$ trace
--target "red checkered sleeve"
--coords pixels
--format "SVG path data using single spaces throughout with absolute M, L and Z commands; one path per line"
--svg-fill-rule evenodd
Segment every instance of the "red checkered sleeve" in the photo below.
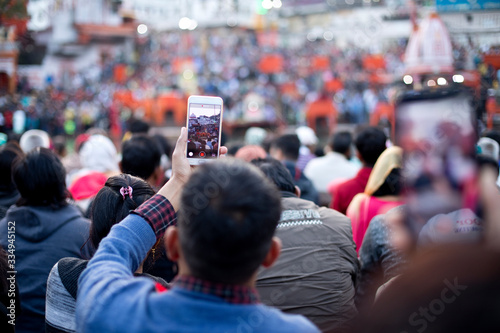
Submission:
M 155 233 L 157 240 L 161 238 L 166 230 L 169 226 L 177 224 L 177 218 L 176 213 L 171 203 L 163 195 L 156 194 L 137 208 L 132 213 L 140 216 L 150 225 Z

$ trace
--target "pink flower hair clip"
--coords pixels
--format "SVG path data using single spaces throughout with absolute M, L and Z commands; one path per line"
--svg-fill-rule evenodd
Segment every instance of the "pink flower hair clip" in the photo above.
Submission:
M 123 199 L 124 201 L 125 199 L 127 194 L 132 200 L 132 196 L 133 190 L 131 186 L 127 186 L 129 187 L 122 187 L 120 190 L 120 194 L 122 195 Z

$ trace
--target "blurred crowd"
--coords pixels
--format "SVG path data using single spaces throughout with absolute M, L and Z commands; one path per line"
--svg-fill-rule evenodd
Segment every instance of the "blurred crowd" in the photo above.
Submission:
M 243 322 L 259 331 L 336 332 L 385 332 L 394 330 L 427 328 L 433 332 L 451 329 L 459 321 L 475 329 L 477 321 L 461 318 L 476 305 L 472 302 L 496 290 L 493 283 L 498 277 L 498 264 L 489 261 L 499 255 L 488 246 L 489 223 L 497 223 L 498 215 L 491 215 L 494 205 L 481 201 L 479 210 L 461 209 L 434 216 L 415 233 L 404 217 L 408 212 L 405 190 L 403 153 L 379 127 L 363 126 L 354 131 L 336 131 L 322 147 L 314 131 L 304 126 L 275 133 L 257 127 L 248 129 L 243 142 L 220 147 L 222 155 L 230 156 L 200 167 L 189 178 L 182 173 L 191 172 L 186 156 L 188 133 L 183 130 L 174 150 L 172 144 L 162 135 L 151 135 L 150 124 L 135 120 L 129 126 L 118 148 L 104 131 L 95 127 L 76 137 L 74 153 L 68 154 L 63 144 L 43 130 L 28 130 L 18 140 L 4 136 L 0 148 L 0 200 L 1 208 L 2 282 L 7 281 L 9 265 L 15 263 L 15 294 L 7 297 L 10 282 L 2 286 L 2 301 L 6 309 L 2 331 L 13 331 L 9 315 L 14 313 L 16 332 L 64 332 L 106 330 L 153 331 L 162 320 L 177 330 L 192 329 L 201 330 L 210 322 L 214 331 L 239 327 L 232 315 L 245 316 L 258 310 L 265 319 Z M 500 132 L 490 131 L 482 134 L 476 145 L 476 160 L 480 171 L 487 175 L 487 182 L 479 177 L 479 192 L 490 191 L 487 198 L 494 201 L 500 161 Z M 494 304 L 486 300 L 477 311 L 483 311 L 482 327 L 498 327 Z M 176 305 L 183 315 L 147 314 L 147 310 L 136 304 L 136 300 L 160 307 Z M 119 323 L 112 319 L 114 314 L 133 310 L 128 317 L 142 325 Z M 284 312 L 273 312 L 267 308 L 255 308 L 259 301 Z M 180 227 L 181 241 L 167 231 Z M 184 209 L 177 218 L 171 213 L 179 208 L 179 199 Z M 165 305 L 156 297 L 166 289 Z M 141 224 L 155 233 L 142 234 Z M 214 311 L 223 316 L 215 320 L 210 314 Z M 124 225 L 125 229 L 112 228 L 114 224 Z M 190 254 L 178 254 L 179 247 Z M 419 293 L 400 292 L 416 289 Z
M 262 123 L 276 125 L 306 125 L 315 128 L 315 124 L 306 118 L 310 105 L 316 101 L 325 101 L 336 121 L 358 124 L 367 123 L 379 104 L 392 103 L 395 83 L 404 73 L 403 57 L 406 44 L 395 42 L 376 54 L 353 46 L 343 49 L 330 42 L 322 40 L 301 44 L 278 42 L 278 37 L 264 33 L 234 28 L 229 35 L 225 29 L 213 29 L 213 31 L 184 33 L 176 32 L 152 34 L 136 46 L 136 51 L 128 63 L 124 54 L 103 54 L 100 62 L 78 72 L 65 71 L 60 77 L 48 76 L 43 89 L 33 89 L 26 77 L 19 77 L 16 94 L 0 93 L 0 131 L 20 133 L 30 129 L 43 129 L 52 136 L 61 135 L 73 137 L 94 126 L 109 131 L 118 139 L 123 134 L 130 117 L 143 118 L 146 112 L 140 102 L 168 92 L 181 99 L 190 94 L 215 95 L 223 98 L 225 107 L 224 120 L 228 123 Z M 497 79 L 491 66 L 484 64 L 480 50 L 456 46 L 454 54 L 457 70 L 478 69 L 481 79 L 477 88 L 478 114 L 483 114 L 488 90 Z M 118 94 L 130 94 L 136 105 L 125 105 L 117 98 Z
M 121 59 L 103 59 L 102 67 L 71 75 L 40 90 L 31 89 L 28 82 L 20 79 L 16 95 L 0 95 L 0 243 L 0 303 L 2 332 L 289 332 L 447 332 L 496 331 L 500 328 L 498 301 L 500 213 L 499 193 L 500 131 L 483 131 L 473 145 L 473 169 L 454 168 L 456 162 L 470 162 L 450 148 L 452 161 L 440 179 L 419 178 L 412 186 L 431 189 L 429 205 L 441 212 L 420 220 L 411 220 L 415 203 L 408 189 L 405 151 L 395 144 L 393 135 L 380 127 L 366 124 L 378 102 L 387 100 L 390 83 L 370 80 L 379 69 L 392 74 L 401 72 L 404 45 L 395 45 L 384 52 L 382 68 L 368 69 L 364 60 L 368 53 L 357 49 L 341 50 L 323 40 L 299 49 L 282 48 L 260 40 L 256 32 L 236 30 L 226 38 L 222 30 L 207 34 L 168 33 L 152 36 L 139 47 L 136 63 L 128 67 L 125 81 L 117 80 L 115 68 Z M 221 141 L 202 142 L 206 149 L 219 150 L 220 159 L 192 168 L 186 155 L 193 134 L 183 127 L 176 143 L 156 132 L 138 111 L 115 106 L 114 93 L 126 89 L 139 99 L 166 91 L 193 92 L 224 97 L 226 121 L 243 118 L 247 96 L 258 95 L 265 121 L 285 124 L 274 130 L 250 126 L 241 140 L 222 135 Z M 306 126 L 308 105 L 321 99 L 337 111 L 333 124 L 341 120 L 358 126 L 334 128 L 325 145 L 315 126 Z M 434 207 L 447 202 L 448 185 L 464 195 L 463 207 Z M 261 63 L 262 54 L 281 56 L 283 70 L 275 73 Z M 218 137 L 216 120 L 199 127 L 207 138 Z M 316 55 L 328 58 L 327 69 L 310 64 Z M 447 184 L 445 180 L 466 178 L 465 171 L 478 171 L 464 183 Z M 430 173 L 439 169 L 439 161 L 429 159 Z M 457 61 L 465 62 L 465 49 L 456 52 Z M 435 134 L 440 137 L 463 135 L 444 131 Z M 494 73 L 485 68 L 484 78 Z

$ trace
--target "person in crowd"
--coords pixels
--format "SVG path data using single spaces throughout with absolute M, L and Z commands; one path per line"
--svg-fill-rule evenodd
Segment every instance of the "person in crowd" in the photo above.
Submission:
M 318 142 L 318 139 L 313 129 L 309 127 L 305 126 L 301 126 L 296 129 L 296 133 L 299 138 L 301 145 L 299 152 L 299 157 L 296 164 L 299 169 L 303 172 L 307 164 L 313 159 L 317 157 L 314 154 L 315 148 Z
M 374 127 L 368 127 L 360 132 L 357 136 L 355 142 L 358 159 L 362 162 L 362 167 L 358 172 L 355 177 L 345 181 L 336 183 L 329 183 L 328 190 L 332 198 L 330 207 L 344 214 L 346 214 L 349 205 L 355 195 L 364 191 L 373 167 L 379 156 L 386 148 L 386 142 L 387 138 L 384 132 L 378 128 Z
M 98 193 L 92 203 L 91 212 L 91 221 L 89 241 L 91 247 L 95 250 L 99 247 L 99 243 L 109 232 L 112 226 L 126 217 L 129 213 L 155 194 L 151 186 L 143 180 L 126 174 L 109 177 L 104 187 Z M 51 270 L 47 283 L 45 324 L 46 322 L 46 332 L 76 332 L 75 313 L 78 279 L 81 273 L 87 266 L 88 260 L 70 257 L 59 260 Z M 163 286 L 167 285 L 163 279 L 144 274 L 141 265 L 135 272 L 135 276 L 146 276 L 158 282 Z
M 393 227 L 390 223 L 391 220 L 398 219 L 405 214 L 405 206 L 401 205 L 390 210 L 385 214 L 377 215 L 370 222 L 364 237 L 362 245 L 359 254 L 359 258 L 361 267 L 358 282 L 356 286 L 356 305 L 360 313 L 365 313 L 371 309 L 377 291 L 379 287 L 401 273 L 405 267 L 407 260 L 404 251 L 395 247 L 392 241 L 392 235 Z
M 323 193 L 327 193 L 327 188 L 328 184 L 335 180 L 344 180 L 349 179 L 355 176 L 359 168 L 357 165 L 350 161 L 352 149 L 352 135 L 348 132 L 339 132 L 334 134 L 330 142 L 330 149 L 332 150 L 322 157 L 316 158 L 310 161 L 304 170 L 305 174 L 313 183 L 318 192 Z
M 79 153 L 82 168 L 71 177 L 69 187 L 70 192 L 77 205 L 85 212 L 87 210 L 92 199 L 102 187 L 106 181 L 108 177 L 118 174 L 119 170 L 118 160 L 116 148 L 111 140 L 102 134 L 92 134 L 82 146 Z
M 156 142 L 156 143 L 159 148 L 161 155 L 160 166 L 163 172 L 163 178 L 160 183 L 160 187 L 164 185 L 165 182 L 170 178 L 171 174 L 171 162 L 172 148 L 170 143 L 167 138 L 163 135 L 159 134 L 155 134 L 150 137 Z
M 16 160 L 12 167 L 13 180 L 21 196 L 17 203 L 8 210 L 5 217 L 0 222 L 0 243 L 4 248 L 8 246 L 8 227 L 15 226 L 15 263 L 16 277 L 22 302 L 22 311 L 16 314 L 16 332 L 44 332 L 45 300 L 47 278 L 51 269 L 57 261 L 64 257 L 80 257 L 80 249 L 84 244 L 89 234 L 89 221 L 83 218 L 79 209 L 67 202 L 68 194 L 65 181 L 65 170 L 60 161 L 54 153 L 48 149 L 39 147 L 32 150 L 25 156 Z
M 163 179 L 163 171 L 160 164 L 162 154 L 156 142 L 150 137 L 146 135 L 140 134 L 138 135 L 134 135 L 129 139 L 122 143 L 122 159 L 119 165 L 122 172 L 128 174 L 138 177 L 145 180 L 155 189 L 160 184 Z
M 0 328 L 1 332 L 10 333 L 15 333 L 16 324 L 16 315 L 20 313 L 21 310 L 18 286 L 14 274 L 10 273 L 12 270 L 9 264 L 9 253 L 0 246 L 0 317 L 1 315 L 0 324 Z
M 122 159 L 120 166 L 122 172 L 138 177 L 146 181 L 156 190 L 163 180 L 164 173 L 161 167 L 161 152 L 157 143 L 150 137 L 143 134 L 134 135 L 128 140 L 124 141 L 122 145 Z M 144 264 L 145 268 L 144 271 L 153 275 L 161 277 L 167 281 L 171 281 L 174 277 L 177 270 L 176 264 L 167 259 L 163 244 L 161 242 L 154 247 L 154 258 L 151 254 Z
M 50 138 L 47 132 L 42 130 L 34 129 L 33 130 L 29 130 L 24 133 L 21 137 L 19 142 L 20 146 L 24 153 L 28 153 L 33 149 L 37 147 L 50 148 Z
M 368 180 L 364 193 L 357 194 L 353 199 L 347 210 L 347 215 L 351 220 L 354 240 L 357 246 L 358 253 L 366 231 L 372 218 L 380 214 L 384 214 L 392 208 L 403 204 L 402 192 L 403 184 L 401 172 L 402 168 L 402 148 L 394 146 L 387 149 L 381 154 L 376 162 Z
M 282 242 L 282 254 L 271 268 L 260 270 L 257 279 L 257 288 L 265 304 L 276 307 L 287 313 L 301 314 L 307 317 L 324 332 L 337 332 L 345 330 L 351 323 L 357 312 L 354 302 L 356 282 L 359 266 L 353 240 L 350 221 L 346 216 L 326 207 L 319 207 L 312 202 L 301 198 L 300 190 L 295 186 L 291 176 L 279 161 L 270 158 L 256 160 L 252 162 L 277 186 L 281 193 L 282 213 L 275 234 Z
M 156 331 L 168 329 L 172 331 L 215 332 L 236 331 L 271 332 L 318 332 L 317 328 L 302 316 L 284 314 L 275 309 L 259 304 L 255 283 L 257 269 L 262 265 L 270 267 L 280 253 L 280 241 L 273 236 L 281 211 L 279 194 L 275 187 L 254 167 L 236 159 L 224 159 L 201 165 L 193 173 L 186 157 L 187 132 L 184 127 L 173 154 L 173 176 L 159 192 L 113 228 L 107 237 L 102 241 L 96 253 L 79 279 L 77 303 L 77 326 L 81 332 L 108 331 Z M 157 293 L 154 282 L 143 278 L 132 279 L 132 271 L 137 269 L 149 250 L 157 240 L 162 238 L 166 230 L 165 241 L 169 258 L 179 263 L 179 275 L 168 292 Z M 226 154 L 227 148 L 221 146 L 221 154 Z
M 15 204 L 20 197 L 20 195 L 12 179 L 12 165 L 16 158 L 21 158 L 24 154 L 16 142 L 8 142 L 0 147 L 0 218 L 4 217 L 9 207 Z
M 282 162 L 291 174 L 295 185 L 298 186 L 301 192 L 301 198 L 303 199 L 312 201 L 317 204 L 319 203 L 319 198 L 318 193 L 310 180 L 303 174 L 301 170 L 296 167 L 296 163 L 299 155 L 300 141 L 296 134 L 286 134 L 277 138 L 271 143 L 270 152 L 270 156 Z

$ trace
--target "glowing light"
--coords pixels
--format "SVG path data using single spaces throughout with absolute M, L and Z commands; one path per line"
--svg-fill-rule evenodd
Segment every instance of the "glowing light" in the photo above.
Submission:
M 197 21 L 194 20 L 190 20 L 190 23 L 188 27 L 188 30 L 192 30 L 196 29 L 196 28 L 198 24 L 197 25 Z
M 311 41 L 312 42 L 316 40 L 316 35 L 312 33 L 308 33 L 307 36 L 308 41 Z
M 148 27 L 144 24 L 139 24 L 137 27 L 137 32 L 142 35 L 143 34 L 147 33 L 148 29 Z
M 188 18 L 188 17 L 184 17 L 179 20 L 179 24 L 178 24 L 180 29 L 185 30 L 189 28 L 191 24 L 191 19 Z
M 442 86 L 447 84 L 447 80 L 444 78 L 441 77 L 437 79 L 437 84 Z
M 403 78 L 403 82 L 408 85 L 413 83 L 413 77 L 410 75 L 405 75 Z
M 353 0 L 345 0 L 346 4 L 350 5 L 354 4 L 355 1 Z
M 272 8 L 273 6 L 273 2 L 270 0 L 263 0 L 262 2 L 262 6 L 263 8 L 268 10 Z
M 259 110 L 259 104 L 256 102 L 255 101 L 251 101 L 248 105 L 248 110 L 252 112 L 255 112 Z
M 433 80 L 429 80 L 428 79 L 427 84 L 429 87 L 433 87 L 436 86 L 436 82 Z
M 328 41 L 334 40 L 333 39 L 334 35 L 333 32 L 329 31 L 325 31 L 323 34 L 323 38 Z
M 274 0 L 273 3 L 273 7 L 278 9 L 279 8 L 283 7 L 282 6 L 282 1 L 280 0 Z
M 455 76 L 454 74 L 452 78 L 455 83 L 463 83 L 464 81 L 464 76 L 459 74 L 456 74 Z
M 187 80 L 191 80 L 194 76 L 194 74 L 192 70 L 186 69 L 183 73 L 183 78 Z

